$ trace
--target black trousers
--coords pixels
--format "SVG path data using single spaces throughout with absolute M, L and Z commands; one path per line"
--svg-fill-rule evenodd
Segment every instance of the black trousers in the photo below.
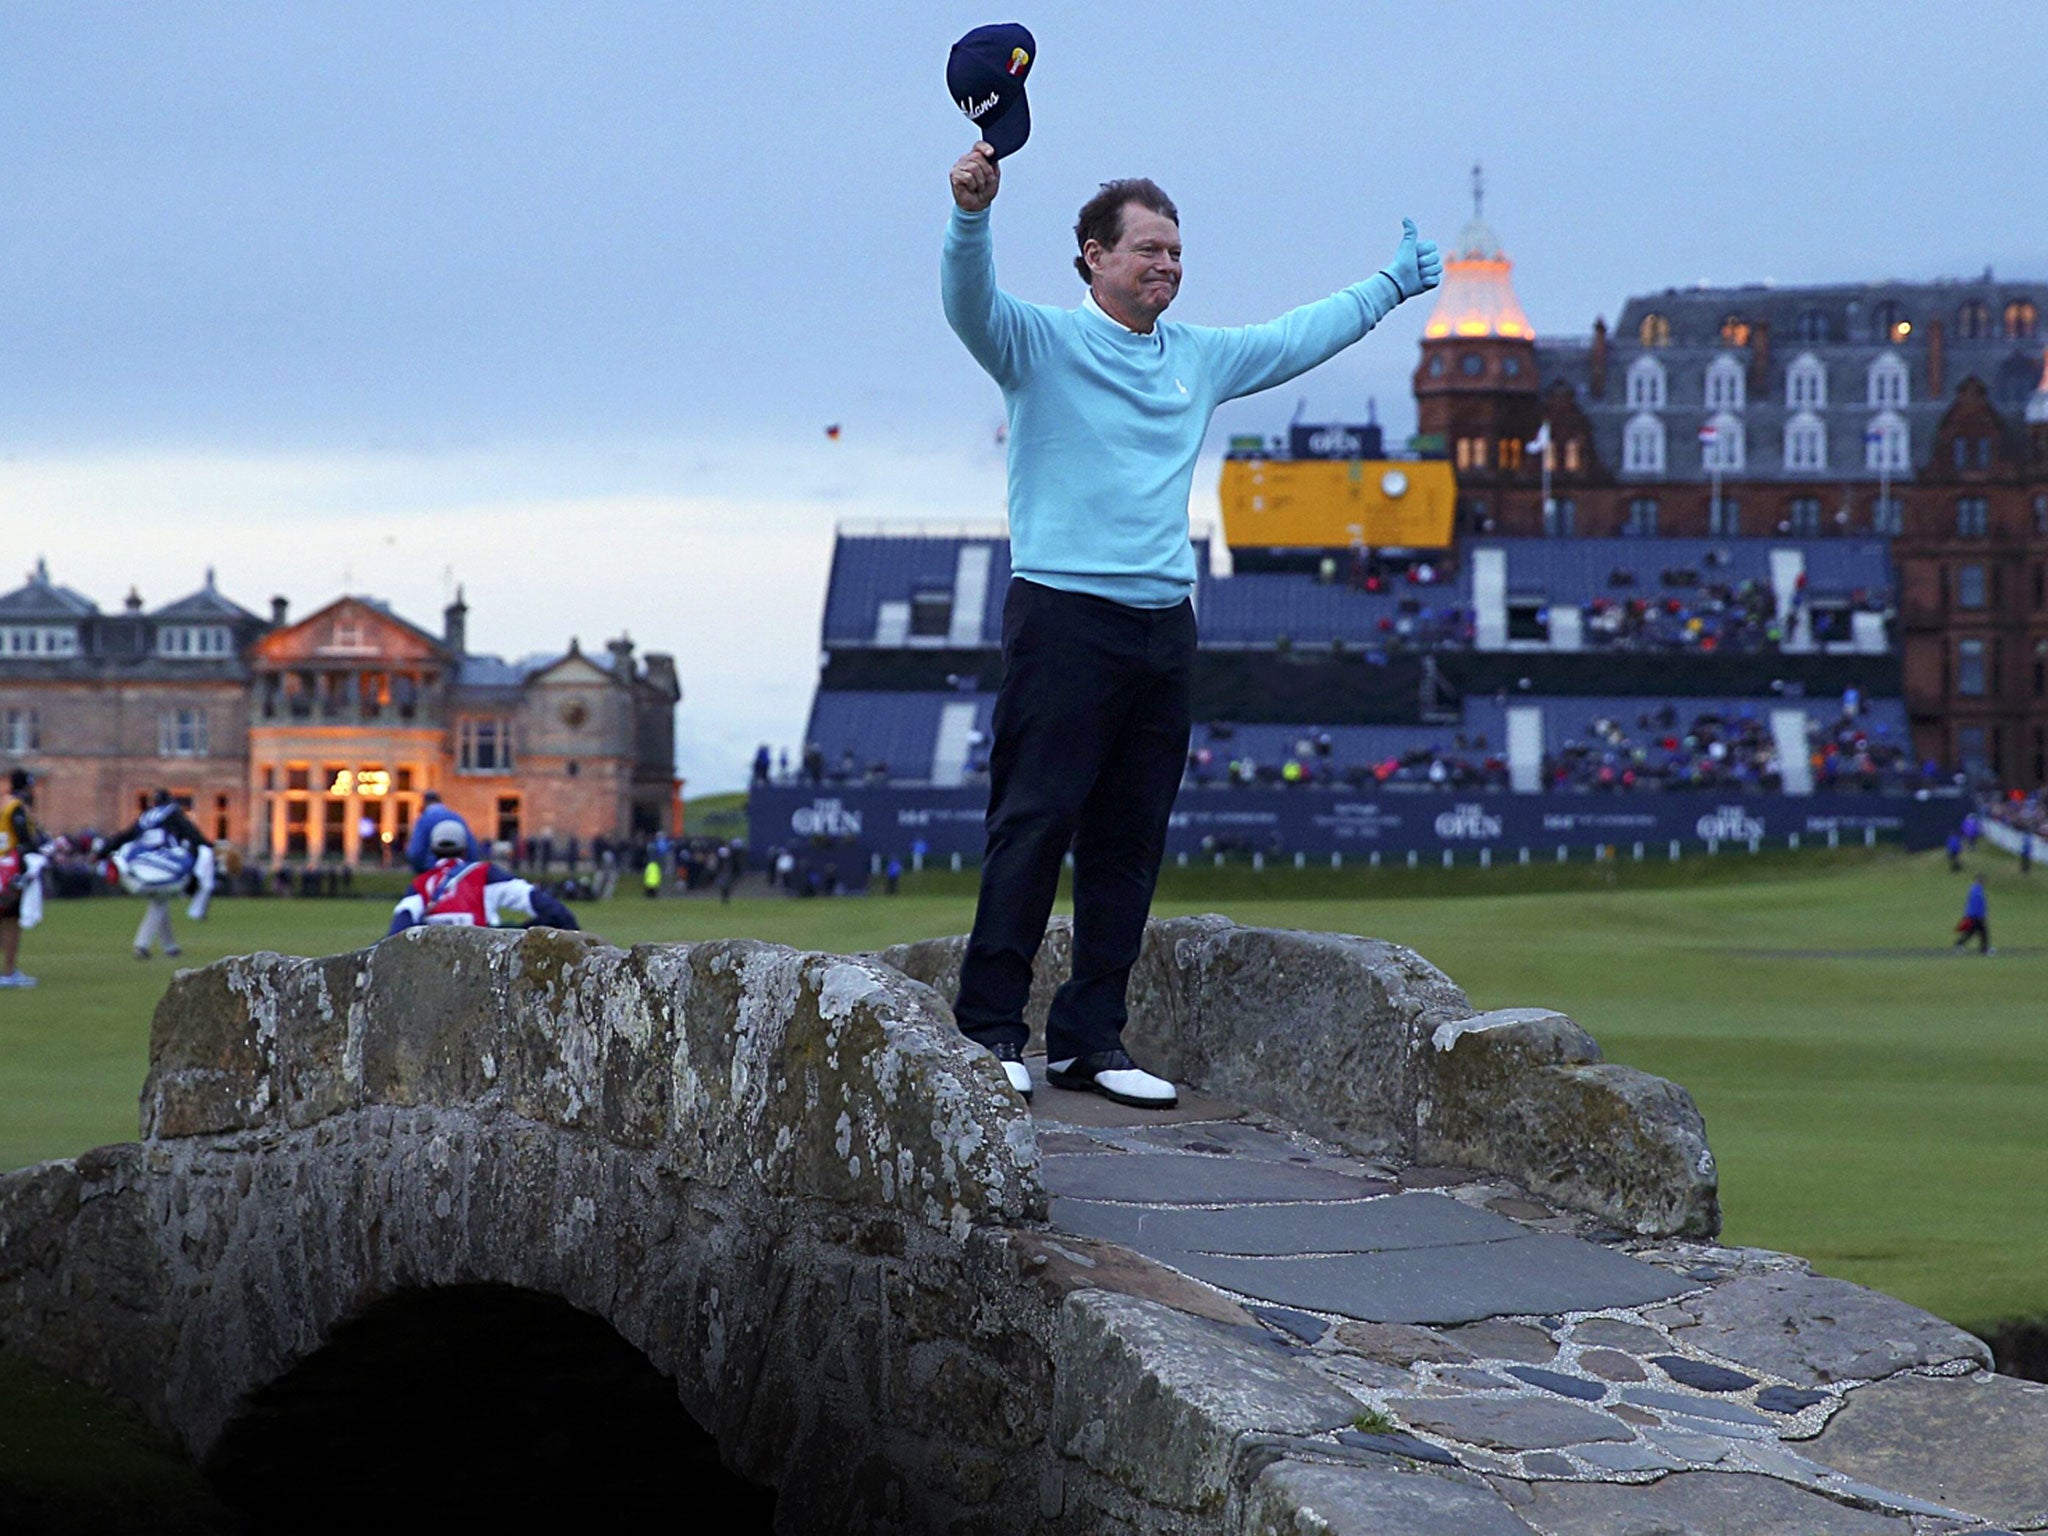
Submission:
M 1196 627 L 1191 603 L 1149 610 L 1017 579 L 1010 584 L 1003 621 L 1003 672 L 994 712 L 987 842 L 975 920 L 954 1011 L 964 1033 L 985 1044 L 1024 1043 L 1032 964 L 1050 915 L 1064 855 L 1073 850 L 1075 923 L 1072 977 L 1053 999 L 1047 1026 L 1048 1055 L 1054 1062 L 1118 1046 L 1127 1016 L 1126 985 L 1140 948 L 1188 746 Z

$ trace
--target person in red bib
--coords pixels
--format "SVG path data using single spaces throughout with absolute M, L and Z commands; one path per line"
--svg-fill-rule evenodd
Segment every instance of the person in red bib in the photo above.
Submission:
M 388 935 L 419 925 L 474 927 L 542 926 L 576 931 L 580 927 L 570 910 L 551 892 L 516 876 L 499 866 L 468 858 L 469 834 L 461 822 L 452 819 L 436 824 L 429 837 L 435 863 L 413 881 L 407 894 L 396 906 Z

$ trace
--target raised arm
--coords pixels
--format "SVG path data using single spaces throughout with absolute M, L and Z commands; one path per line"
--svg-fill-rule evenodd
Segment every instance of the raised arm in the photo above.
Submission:
M 1267 324 L 1209 333 L 1215 352 L 1220 398 L 1234 398 L 1275 386 L 1321 363 L 1360 339 L 1402 301 L 1418 296 L 1441 283 L 1442 263 L 1435 242 L 1419 241 L 1413 219 L 1403 219 L 1403 238 L 1391 262 L 1372 276 L 1321 301 L 1303 306 Z
M 1028 372 L 1034 349 L 1033 341 L 1042 323 L 1034 307 L 1003 293 L 996 284 L 989 210 L 1000 188 L 1000 169 L 991 147 L 983 141 L 954 163 L 949 177 L 955 208 L 949 221 L 942 252 L 941 283 L 944 311 L 949 324 L 975 359 L 1001 386 L 1018 384 Z

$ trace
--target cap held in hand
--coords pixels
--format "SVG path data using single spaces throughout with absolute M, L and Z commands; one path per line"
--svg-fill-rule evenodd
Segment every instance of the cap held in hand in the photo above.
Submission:
M 1030 133 L 1030 117 L 1024 85 L 1037 53 L 1033 35 L 1019 23 L 979 26 L 954 43 L 947 66 L 948 91 L 958 108 L 975 124 L 982 140 L 990 144 L 999 160 L 1022 147 Z

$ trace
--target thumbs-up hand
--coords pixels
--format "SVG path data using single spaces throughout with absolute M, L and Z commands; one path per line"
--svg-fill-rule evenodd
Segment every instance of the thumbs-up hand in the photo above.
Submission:
M 1438 286 L 1442 279 L 1443 266 L 1437 243 L 1419 240 L 1417 227 L 1412 218 L 1403 218 L 1403 237 L 1393 259 L 1385 269 L 1385 274 L 1393 281 L 1404 301 Z

